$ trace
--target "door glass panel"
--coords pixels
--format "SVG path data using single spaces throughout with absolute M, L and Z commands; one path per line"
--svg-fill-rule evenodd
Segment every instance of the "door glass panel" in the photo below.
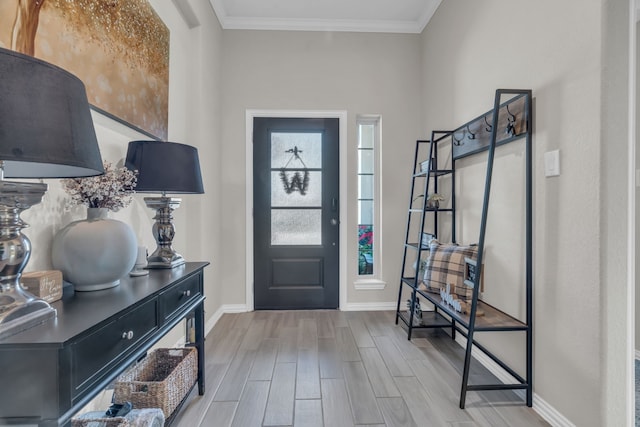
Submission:
M 273 169 L 288 168 L 305 168 L 322 168 L 322 133 L 318 132 L 312 133 L 299 133 L 271 132 L 271 165 Z M 298 154 L 299 158 L 296 159 L 294 153 L 290 152 L 294 147 L 298 147 Z
M 322 210 L 322 132 L 271 132 L 271 245 L 320 245 L 322 241 Z M 308 209 L 314 206 L 318 209 Z
M 286 180 L 288 188 L 292 188 L 292 181 L 296 180 L 300 181 L 304 181 L 305 173 L 303 171 L 271 171 L 271 205 L 274 207 L 294 207 L 298 206 L 309 207 L 320 207 L 322 199 L 321 194 L 322 189 L 321 172 L 317 171 L 307 172 L 308 181 L 308 185 L 303 194 L 298 190 L 296 184 L 293 185 L 296 189 L 287 194 L 283 180 Z
M 321 209 L 271 209 L 271 245 L 321 245 Z

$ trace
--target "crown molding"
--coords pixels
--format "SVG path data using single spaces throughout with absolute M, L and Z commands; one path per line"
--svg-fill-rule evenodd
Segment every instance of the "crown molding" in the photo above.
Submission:
M 364 32 L 395 33 L 421 33 L 420 25 L 416 22 L 410 21 L 376 21 L 342 20 L 304 19 L 281 19 L 259 18 L 244 18 L 226 17 L 220 21 L 223 29 L 260 30 L 306 31 Z
M 420 18 L 418 22 L 420 27 L 420 33 L 424 30 L 437 10 L 440 5 L 442 1 L 443 0 L 438 0 L 435 2 L 431 3 L 431 6 L 425 10 L 423 14 Z
M 236 17 L 228 16 L 225 9 L 223 0 L 209 0 L 223 29 L 250 30 L 310 31 L 360 32 L 387 33 L 401 33 L 418 34 L 422 32 L 436 11 L 442 0 L 439 0 L 432 5 L 415 21 L 360 20 L 301 19 L 246 17 Z

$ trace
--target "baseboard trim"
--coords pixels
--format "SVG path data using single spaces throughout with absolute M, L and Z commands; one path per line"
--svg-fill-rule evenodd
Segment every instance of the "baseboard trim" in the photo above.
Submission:
M 223 304 L 221 308 L 223 311 L 223 313 L 241 313 L 249 311 L 246 304 Z
M 206 323 L 205 328 L 205 335 L 211 331 L 223 314 L 228 313 L 243 313 L 249 311 L 246 304 L 226 304 L 219 307 L 216 311 Z M 342 309 L 345 311 L 391 311 L 395 310 L 397 306 L 397 302 L 376 302 L 372 303 L 347 303 Z
M 397 306 L 397 302 L 375 302 L 371 303 L 346 303 L 341 309 L 345 311 L 391 311 L 396 310 Z
M 223 314 L 228 313 L 239 313 L 248 312 L 247 308 L 245 304 L 227 304 L 219 307 L 214 313 L 211 317 L 206 323 L 205 328 L 205 335 L 207 335 L 214 327 L 222 316 Z
M 534 392 L 533 395 L 533 409 L 546 421 L 553 427 L 577 427 L 573 423 L 555 408 Z M 484 353 L 475 347 L 472 347 L 472 356 L 496 377 L 501 383 L 512 383 L 518 381 Z M 464 348 L 466 348 L 467 339 L 460 334 L 456 334 L 456 342 Z M 515 393 L 525 399 L 525 390 L 516 390 Z
M 533 409 L 546 421 L 553 427 L 577 427 L 563 415 L 555 408 L 535 393 L 533 395 Z

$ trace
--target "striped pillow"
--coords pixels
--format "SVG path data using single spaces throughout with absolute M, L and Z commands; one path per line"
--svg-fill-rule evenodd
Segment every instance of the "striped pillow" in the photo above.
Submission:
M 439 293 L 441 288 L 446 287 L 447 284 L 451 284 L 451 292 L 460 295 L 465 288 L 468 288 L 464 284 L 466 265 L 464 258 L 477 259 L 477 245 L 461 246 L 454 244 L 441 244 L 435 239 L 430 242 L 430 252 L 427 262 L 424 277 L 424 286 L 427 291 Z

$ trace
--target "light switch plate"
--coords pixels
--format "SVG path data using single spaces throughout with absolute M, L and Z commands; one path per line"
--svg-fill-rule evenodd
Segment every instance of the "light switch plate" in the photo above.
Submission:
M 553 150 L 555 151 L 544 152 L 544 169 L 546 177 L 559 176 L 560 174 L 560 165 L 559 150 Z

